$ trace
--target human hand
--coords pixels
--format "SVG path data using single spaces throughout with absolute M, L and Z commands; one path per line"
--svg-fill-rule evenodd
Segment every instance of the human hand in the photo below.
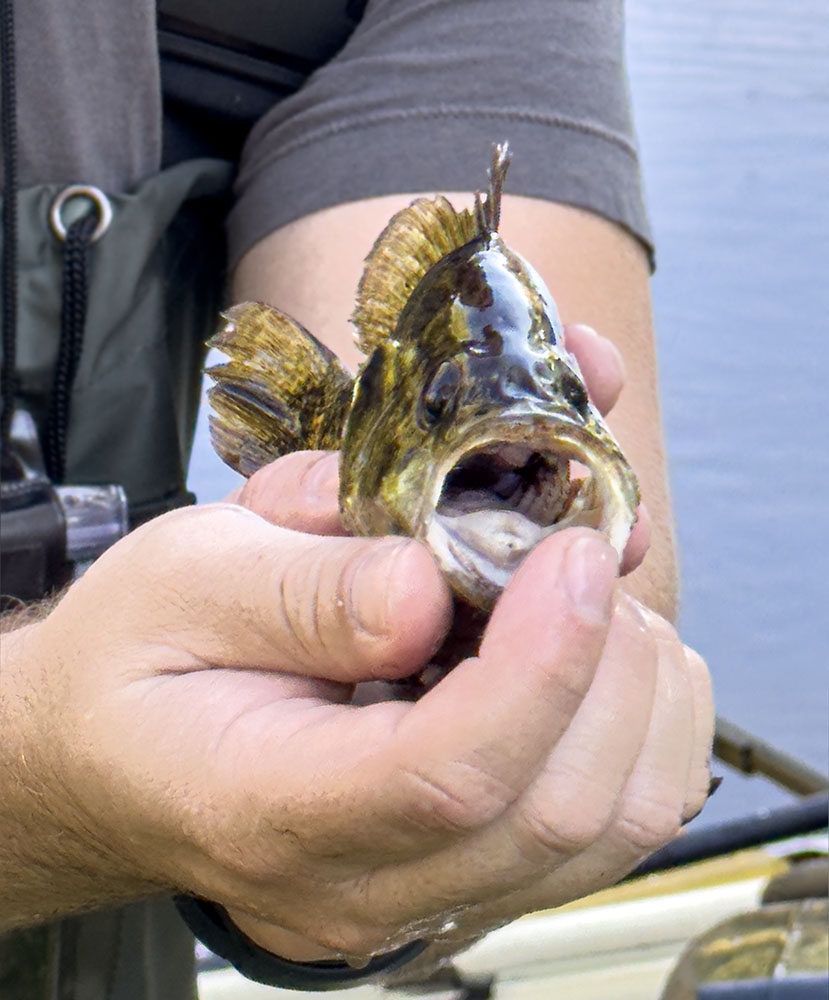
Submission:
M 13 671 L 6 691 L 16 708 L 19 758 L 40 813 L 32 836 L 60 846 L 59 864 L 41 890 L 41 910 L 78 890 L 78 872 L 92 885 L 139 894 L 175 887 L 226 905 L 237 924 L 268 948 L 285 928 L 317 948 L 352 955 L 383 951 L 416 936 L 471 935 L 504 919 L 544 880 L 548 904 L 586 892 L 619 876 L 701 806 L 707 781 L 707 713 L 693 711 L 701 667 L 615 590 L 616 556 L 593 532 L 575 529 L 550 538 L 528 558 L 494 611 L 479 657 L 463 663 L 417 704 L 389 702 L 358 708 L 347 705 L 352 680 L 407 675 L 439 640 L 447 608 L 441 580 L 424 550 L 415 542 L 305 536 L 271 525 L 243 509 L 231 506 L 171 514 L 132 536 L 127 554 L 113 547 L 46 620 L 23 636 L 23 658 L 47 676 Z M 380 594 L 384 622 L 367 613 L 360 594 Z M 286 956 L 304 959 L 326 954 L 292 951 Z
M 264 948 L 304 960 L 385 951 L 418 935 L 436 941 L 449 953 L 495 926 L 532 909 L 558 905 L 612 883 L 669 838 L 705 801 L 712 727 L 710 692 L 703 662 L 680 644 L 670 626 L 618 593 L 611 611 L 615 559 L 594 535 L 583 530 L 548 540 L 528 559 L 495 610 L 478 658 L 464 662 L 416 705 L 384 702 L 342 720 L 328 720 L 326 727 L 339 751 L 335 778 L 326 788 L 345 803 L 292 832 L 312 860 L 302 904 L 287 923 L 259 908 L 262 888 L 274 885 L 281 863 L 258 875 L 259 891 L 238 902 L 222 899 L 236 923 Z M 581 556 L 590 571 L 579 603 L 567 591 L 570 570 Z M 325 760 L 314 759 L 313 773 L 327 772 Z M 313 750 L 308 743 L 298 751 L 306 758 Z
M 429 557 L 415 542 L 316 537 L 271 525 L 234 505 L 173 513 L 136 533 L 108 552 L 44 622 L 19 634 L 4 681 L 5 705 L 30 812 L 18 803 L 17 825 L 32 834 L 27 850 L 41 865 L 40 914 L 101 902 L 102 886 L 115 899 L 176 887 L 222 902 L 246 930 L 267 946 L 282 927 L 317 946 L 351 954 L 382 949 L 454 921 L 463 935 L 504 919 L 525 888 L 564 872 L 565 861 L 542 843 L 519 865 L 509 849 L 522 830 L 526 846 L 536 844 L 531 808 L 545 798 L 553 752 L 584 711 L 606 659 L 608 676 L 622 675 L 643 648 L 644 705 L 655 717 L 654 638 L 622 600 L 609 618 L 616 562 L 602 542 L 587 531 L 561 533 L 534 552 L 496 612 L 478 661 L 468 661 L 417 706 L 389 703 L 356 709 L 346 704 L 354 680 L 404 676 L 421 666 L 447 625 L 448 595 Z M 611 773 L 594 795 L 593 828 L 581 808 L 577 819 L 606 853 L 593 861 L 564 835 L 562 854 L 577 865 L 558 881 L 558 892 L 578 895 L 609 873 L 643 851 L 617 830 L 652 737 L 642 741 L 626 762 L 614 747 Z M 671 725 L 689 774 L 668 783 L 691 812 L 699 805 L 695 782 L 704 767 L 705 736 Z M 568 592 L 563 567 L 584 544 L 594 549 L 586 592 L 605 609 L 588 623 Z M 438 790 L 452 773 L 463 779 L 468 799 L 443 799 Z M 593 723 L 618 699 L 594 696 Z M 687 697 L 664 712 L 690 714 Z M 439 876 L 448 866 L 451 877 L 444 887 Z M 546 635 L 557 624 L 558 645 Z M 1 911 L 14 912 L 15 894 Z M 682 769 L 668 763 L 671 780 Z M 288 950 L 287 957 L 316 957 Z
M 336 499 L 337 464 L 335 456 L 295 455 L 279 464 L 283 488 L 274 488 L 275 467 L 262 471 L 240 490 L 238 498 L 272 520 L 321 533 L 332 533 L 340 530 Z M 594 887 L 609 884 L 608 869 L 601 864 L 601 850 L 607 850 L 607 842 L 595 845 L 585 859 L 538 880 L 529 887 L 495 899 L 492 903 L 465 907 L 462 919 L 450 920 L 439 936 L 443 952 L 451 953 L 487 929 L 533 909 L 552 906 L 590 890 L 583 882 L 579 891 L 577 881 L 592 863 L 606 874 Z M 670 684 L 671 662 L 683 661 L 691 676 L 698 730 L 694 736 L 703 748 L 710 747 L 713 722 L 710 689 L 704 664 L 694 652 L 681 646 L 671 625 L 632 600 L 631 605 L 645 618 L 668 666 L 661 671 L 662 698 L 666 697 L 665 686 Z M 605 414 L 618 398 L 625 372 L 620 357 L 611 343 L 584 327 L 567 327 L 568 346 L 578 357 L 594 400 Z M 300 937 L 268 925 L 239 910 L 231 910 L 238 925 L 263 946 L 280 954 L 295 954 L 306 959 L 322 956 L 321 952 Z M 637 529 L 624 555 L 623 570 L 627 572 L 637 567 L 647 548 L 649 529 L 647 514 L 642 508 Z M 296 504 L 295 497 L 304 495 L 303 480 L 310 476 L 328 488 L 314 491 L 315 504 Z M 702 802 L 707 788 L 704 769 L 698 769 L 696 787 L 690 796 Z M 284 490 L 286 478 L 294 488 Z

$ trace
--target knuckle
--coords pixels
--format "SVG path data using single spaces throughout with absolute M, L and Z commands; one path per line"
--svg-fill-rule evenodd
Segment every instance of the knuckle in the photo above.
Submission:
M 324 611 L 322 596 L 320 592 L 323 564 L 320 554 L 312 551 L 305 554 L 305 558 L 285 565 L 278 564 L 273 567 L 273 584 L 271 591 L 274 595 L 276 615 L 282 626 L 283 633 L 290 642 L 290 652 L 297 661 L 307 666 L 317 661 L 323 644 L 320 632 L 321 615 Z
M 392 634 L 382 634 L 373 632 L 370 625 L 346 604 L 345 611 L 345 632 L 348 637 L 348 656 L 347 661 L 360 680 L 379 680 L 409 676 L 412 672 L 412 666 L 405 656 L 404 641 Z M 342 631 L 338 634 L 342 637 Z
M 623 806 L 616 823 L 617 829 L 622 838 L 634 848 L 643 851 L 655 851 L 677 835 L 681 826 L 681 808 L 674 803 L 655 797 L 644 799 L 640 797 Z
M 395 623 L 389 618 L 388 589 L 394 582 L 401 555 L 413 543 L 399 538 L 355 538 L 343 539 L 340 543 L 343 555 L 337 584 L 338 596 L 344 603 L 344 607 L 354 628 L 370 637 L 393 638 Z
M 176 509 L 148 522 L 122 540 L 122 551 L 132 556 L 131 572 L 144 586 L 138 588 L 139 595 L 146 593 L 155 608 L 170 606 L 189 609 L 194 582 L 209 578 L 239 532 L 240 518 L 253 516 L 229 503 Z M 210 537 L 212 544 L 205 547 L 205 537 Z
M 181 529 L 186 530 L 188 526 L 187 514 L 191 511 L 187 508 L 175 510 L 147 522 L 126 537 L 135 545 L 139 545 L 145 552 L 167 547 L 172 532 L 178 533 Z
M 390 611 L 387 581 L 375 580 L 372 575 L 388 550 L 379 548 L 376 543 L 366 544 L 364 540 L 343 540 L 345 557 L 337 568 L 336 578 L 330 580 L 327 590 L 328 602 L 339 610 L 336 637 L 338 647 L 348 652 L 348 660 L 353 664 L 361 679 L 370 680 L 410 674 L 412 670 L 411 657 L 407 656 L 408 630 L 396 626 Z
M 421 830 L 461 836 L 485 827 L 504 811 L 513 797 L 511 792 L 486 772 L 457 762 L 453 767 L 456 773 L 448 778 L 430 775 L 416 768 L 401 768 L 404 801 L 409 804 L 404 813 L 407 824 Z
M 381 539 L 352 538 L 341 541 L 343 555 L 337 564 L 338 578 L 329 584 L 329 595 L 337 607 L 338 645 L 361 679 L 388 679 L 409 676 L 421 668 L 448 625 L 451 611 L 449 593 L 430 556 L 419 542 L 394 537 Z
M 363 587 L 358 579 L 377 549 L 362 539 L 328 539 L 304 546 L 301 558 L 282 561 L 274 567 L 274 592 L 278 617 L 294 653 L 305 666 L 323 659 L 336 665 L 343 673 L 341 679 L 369 680 L 409 674 L 413 669 L 402 655 L 407 638 L 386 627 L 386 596 L 382 586 Z
M 205 529 L 202 520 L 212 520 L 216 526 L 236 527 L 243 521 L 248 523 L 257 516 L 246 508 L 234 503 L 220 501 L 214 503 L 191 507 L 182 508 L 163 516 L 173 518 L 177 516 L 189 522 L 195 530 L 201 532 Z
M 593 677 L 592 671 L 584 669 L 584 665 L 580 663 L 567 664 L 568 670 L 563 670 L 560 664 L 553 664 L 548 667 L 546 673 L 549 682 L 546 686 L 545 691 L 546 696 L 550 703 L 560 707 L 567 716 L 572 717 L 584 700 L 591 685 Z
M 247 523 L 254 515 L 249 511 L 235 504 L 222 502 L 198 506 L 183 507 L 166 513 L 146 523 L 135 533 L 135 537 L 140 539 L 147 545 L 163 548 L 165 553 L 169 552 L 172 543 L 177 549 L 193 541 L 203 543 L 205 531 L 209 530 L 216 539 L 224 537 L 223 532 L 236 530 L 243 520 Z M 210 522 L 209 527 L 205 522 Z
M 607 810 L 586 804 L 582 806 L 571 805 L 554 811 L 532 807 L 525 810 L 522 816 L 522 826 L 527 846 L 525 852 L 535 861 L 557 855 L 571 856 L 584 852 L 601 837 L 610 822 Z

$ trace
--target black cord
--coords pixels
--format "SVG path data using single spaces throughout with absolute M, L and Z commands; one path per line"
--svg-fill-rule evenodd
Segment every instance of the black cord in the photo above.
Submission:
M 46 429 L 44 458 L 48 475 L 53 483 L 60 483 L 64 481 L 71 391 L 81 356 L 86 318 L 89 268 L 89 251 L 92 235 L 98 223 L 97 213 L 91 212 L 71 224 L 67 229 L 64 251 L 60 342 Z
M 428 946 L 428 942 L 421 940 L 411 942 L 385 954 L 373 957 L 364 968 L 353 968 L 343 962 L 329 961 L 304 963 L 287 960 L 266 951 L 242 933 L 230 919 L 225 910 L 218 904 L 188 896 L 175 896 L 174 901 L 179 913 L 197 938 L 215 954 L 227 960 L 248 979 L 267 985 L 299 990 L 319 992 L 345 988 L 367 980 L 377 974 L 395 971 L 424 952 Z
M 17 212 L 17 145 L 15 43 L 13 0 L 0 0 L 0 84 L 2 88 L 2 105 L 0 111 L 0 132 L 2 136 L 4 175 L 2 271 L 2 342 L 3 358 L 0 376 L 0 400 L 2 404 L 0 415 L 0 449 L 4 476 L 17 472 L 17 464 L 10 452 L 9 441 L 16 389 L 16 339 L 18 290 L 17 285 L 17 245 L 18 241 Z
M 775 840 L 788 838 L 824 830 L 829 822 L 829 795 L 818 793 L 791 804 L 757 813 L 685 833 L 652 855 L 638 866 L 626 879 L 631 879 L 756 846 Z

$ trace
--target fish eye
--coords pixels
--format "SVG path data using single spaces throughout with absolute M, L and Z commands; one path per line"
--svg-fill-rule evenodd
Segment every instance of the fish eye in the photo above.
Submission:
M 560 386 L 560 391 L 565 400 L 575 409 L 581 414 L 585 415 L 588 405 L 588 396 L 585 388 L 579 379 L 574 374 L 566 373 L 561 377 Z
M 420 402 L 420 411 L 421 423 L 428 427 L 433 426 L 446 416 L 454 411 L 458 396 L 461 380 L 461 374 L 458 364 L 453 360 L 448 360 L 441 363 L 427 385 Z

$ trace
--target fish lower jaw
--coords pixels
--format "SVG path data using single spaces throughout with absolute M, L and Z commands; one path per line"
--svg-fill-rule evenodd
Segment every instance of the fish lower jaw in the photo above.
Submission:
M 635 521 L 638 490 L 632 473 L 624 460 L 591 443 L 555 441 L 556 452 L 550 446 L 538 448 L 517 440 L 489 442 L 460 454 L 454 464 L 446 463 L 427 495 L 431 512 L 421 520 L 423 527 L 418 534 L 428 545 L 452 589 L 464 601 L 482 610 L 489 610 L 529 552 L 549 536 L 571 527 L 585 527 L 601 531 L 620 559 Z
M 567 514 L 553 524 L 541 525 L 517 511 L 499 510 L 483 510 L 451 516 L 436 513 L 429 524 L 425 540 L 453 589 L 473 606 L 489 609 L 530 551 L 547 537 L 570 527 L 600 528 L 602 510 L 593 505 L 579 504 L 576 499 Z M 626 538 L 630 526 L 623 529 Z

